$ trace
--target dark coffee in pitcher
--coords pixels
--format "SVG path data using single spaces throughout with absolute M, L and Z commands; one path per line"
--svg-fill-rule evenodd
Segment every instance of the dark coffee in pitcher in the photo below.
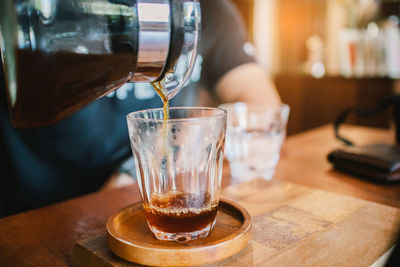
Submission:
M 20 127 L 38 126 L 38 121 L 43 125 L 49 125 L 75 112 L 93 100 L 121 86 L 129 80 L 133 74 L 136 60 L 135 55 L 131 53 L 116 53 L 112 55 L 90 55 L 78 54 L 67 52 L 49 52 L 22 50 L 17 50 L 16 55 L 16 82 L 17 80 L 16 100 L 14 106 L 10 109 L 11 116 L 16 124 Z

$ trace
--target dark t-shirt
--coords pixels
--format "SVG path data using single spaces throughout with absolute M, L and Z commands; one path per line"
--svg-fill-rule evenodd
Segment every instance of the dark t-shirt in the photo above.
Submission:
M 5 90 L 0 89 L 0 152 L 1 156 L 0 167 L 0 217 L 25 210 L 39 207 L 97 190 L 114 171 L 118 168 L 119 164 L 131 154 L 125 115 L 133 111 L 150 108 L 161 107 L 161 102 L 158 96 L 144 86 L 131 84 L 124 86 L 108 96 L 97 100 L 78 112 L 52 126 L 29 129 L 17 129 L 12 127 L 8 115 L 5 94 Z M 188 86 L 171 102 L 187 103 L 182 97 L 194 88 L 193 84 L 200 85 L 211 90 L 219 79 L 229 70 L 242 64 L 253 61 L 251 56 L 246 55 L 243 48 L 247 38 L 237 12 L 227 0 L 202 0 L 201 4 L 202 12 L 202 34 L 200 40 L 200 54 L 197 61 L 197 66 L 191 79 L 196 82 Z M 1 76 L 0 87 L 4 87 L 4 78 Z

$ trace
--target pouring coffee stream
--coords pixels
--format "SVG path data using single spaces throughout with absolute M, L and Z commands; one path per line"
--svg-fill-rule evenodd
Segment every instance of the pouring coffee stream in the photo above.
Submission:
M 164 129 L 164 133 L 166 130 L 166 124 L 169 117 L 169 100 L 166 95 L 166 91 L 161 82 L 152 82 L 151 84 L 157 93 L 160 97 L 162 101 L 163 105 L 163 111 Z

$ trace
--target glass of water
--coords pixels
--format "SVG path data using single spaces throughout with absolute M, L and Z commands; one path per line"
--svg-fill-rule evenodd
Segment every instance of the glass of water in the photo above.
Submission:
M 269 180 L 273 177 L 274 172 L 280 156 L 281 147 L 286 135 L 286 128 L 290 109 L 288 105 L 284 104 L 275 108 L 271 108 L 261 105 L 250 105 L 245 103 L 238 102 L 220 105 L 220 108 L 225 109 L 228 114 L 225 154 L 230 164 L 230 169 L 233 183 L 244 182 L 259 177 Z

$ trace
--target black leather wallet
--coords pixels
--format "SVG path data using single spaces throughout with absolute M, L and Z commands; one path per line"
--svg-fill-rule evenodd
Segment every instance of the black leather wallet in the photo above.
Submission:
M 370 144 L 372 145 L 346 147 L 332 151 L 328 156 L 328 160 L 334 165 L 335 169 L 363 178 L 381 182 L 387 182 L 400 181 L 400 146 L 381 144 Z

